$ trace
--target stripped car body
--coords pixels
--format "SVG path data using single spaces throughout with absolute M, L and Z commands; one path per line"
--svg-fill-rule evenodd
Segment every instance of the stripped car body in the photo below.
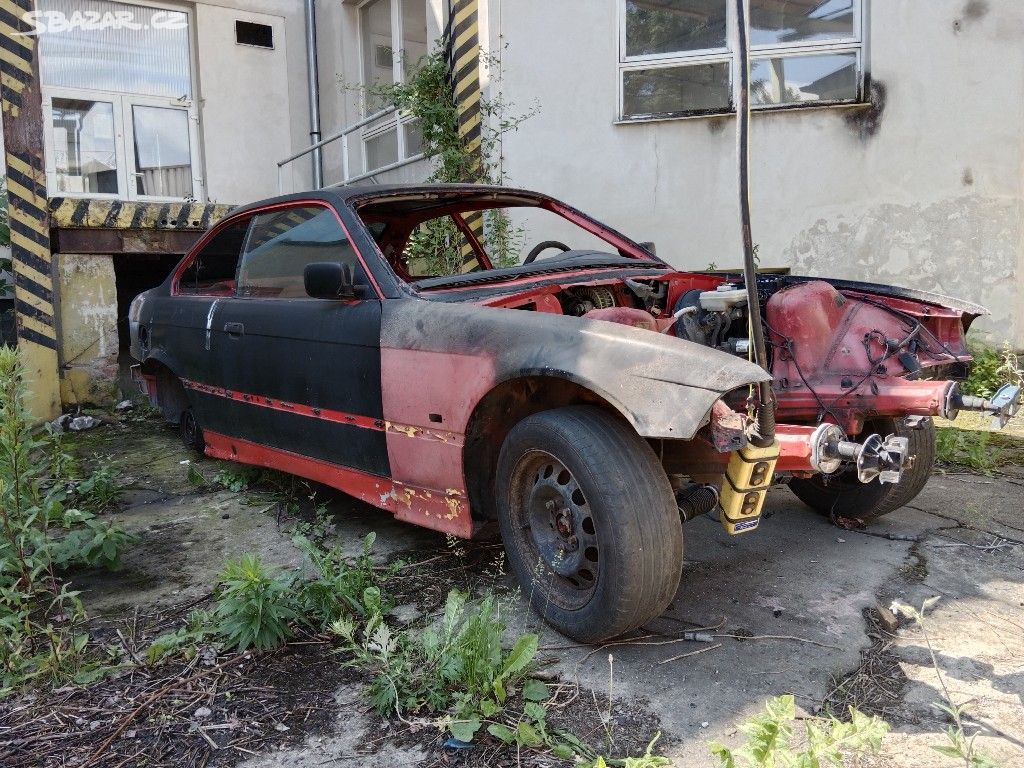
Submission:
M 607 414 L 648 446 L 663 468 L 657 484 L 677 490 L 719 484 L 731 456 L 745 445 L 746 403 L 750 386 L 770 379 L 767 372 L 747 359 L 742 277 L 677 271 L 631 240 L 553 198 L 532 192 L 466 185 L 331 189 L 274 199 L 234 211 L 200 241 L 163 285 L 136 298 L 130 313 L 132 348 L 145 389 L 171 422 L 181 421 L 184 435 L 211 456 L 280 469 L 331 485 L 413 523 L 468 538 L 501 516 L 502 456 L 516 427 L 539 414 L 583 406 Z M 771 377 L 778 423 L 777 478 L 810 478 L 848 463 L 821 452 L 862 433 L 872 419 L 949 415 L 966 404 L 954 380 L 968 373 L 967 328 L 985 309 L 923 292 L 859 283 L 771 275 L 759 279 L 773 354 Z M 559 247 L 563 256 L 497 270 L 468 222 L 475 213 L 496 208 L 518 212 L 545 211 L 606 244 L 608 251 Z M 414 275 L 405 250 L 417 226 L 444 216 L 455 222 L 475 271 L 426 277 Z M 533 481 L 538 502 L 555 511 L 556 559 L 593 538 L 594 559 L 580 573 L 597 570 L 597 533 L 580 529 L 580 505 L 543 496 L 555 458 Z M 336 295 L 313 287 L 334 261 L 345 263 Z M 551 620 L 565 632 L 593 640 L 601 634 Z M 287 258 L 298 265 L 287 275 Z

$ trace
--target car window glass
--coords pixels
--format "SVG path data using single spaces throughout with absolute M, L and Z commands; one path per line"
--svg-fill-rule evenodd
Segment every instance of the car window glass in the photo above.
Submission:
M 239 258 L 249 225 L 249 218 L 228 225 L 216 234 L 192 260 L 182 273 L 179 279 L 177 293 L 187 295 L 228 296 L 235 294 L 235 279 Z
M 303 206 L 256 215 L 245 247 L 239 277 L 238 295 L 245 296 L 291 298 L 306 297 L 303 272 L 307 264 L 318 262 L 340 262 L 351 266 L 355 285 L 367 285 L 367 280 L 356 255 L 333 211 L 321 206 Z

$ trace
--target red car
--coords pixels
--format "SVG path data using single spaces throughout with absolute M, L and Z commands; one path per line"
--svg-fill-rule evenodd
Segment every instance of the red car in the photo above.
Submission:
M 764 274 L 757 280 L 770 349 L 770 374 L 748 360 L 748 293 L 741 276 L 677 271 L 631 239 L 546 195 L 514 189 L 465 185 L 339 188 L 282 197 L 239 208 L 206 233 L 163 285 L 139 296 L 131 307 L 132 350 L 146 391 L 190 446 L 219 458 L 280 469 L 333 486 L 411 522 L 468 539 L 497 521 L 514 572 L 544 619 L 570 637 L 595 642 L 635 628 L 663 611 L 677 591 L 683 560 L 683 521 L 721 506 L 722 523 L 734 534 L 757 527 L 765 489 L 781 480 L 815 511 L 868 520 L 904 505 L 922 489 L 934 462 L 935 431 L 930 417 L 972 407 L 1007 416 L 1018 394 L 1007 388 L 992 402 L 962 396 L 956 382 L 970 371 L 964 335 L 981 306 L 893 286 Z M 772 440 L 753 440 L 748 408 L 758 384 L 769 381 L 776 423 Z M 541 241 L 525 255 L 518 246 L 528 241 Z

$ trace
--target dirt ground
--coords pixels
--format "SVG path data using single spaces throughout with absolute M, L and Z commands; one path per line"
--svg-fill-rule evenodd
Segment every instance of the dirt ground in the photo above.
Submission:
M 679 768 L 714 765 L 707 742 L 739 743 L 736 723 L 756 714 L 768 697 L 791 692 L 805 714 L 849 704 L 884 717 L 892 726 L 881 755 L 862 761 L 865 767 L 957 765 L 930 747 L 942 743 L 946 719 L 932 704 L 941 700 L 941 688 L 920 627 L 888 628 L 877 610 L 897 599 L 915 605 L 936 594 L 941 599 L 927 618 L 926 631 L 954 700 L 971 702 L 968 720 L 979 728 L 978 743 L 1006 767 L 1024 765 L 1024 468 L 1012 463 L 986 475 L 946 469 L 908 506 L 864 531 L 844 530 L 806 510 L 784 486 L 771 490 L 764 522 L 755 534 L 733 538 L 707 516 L 687 524 L 684 578 L 670 610 L 632 637 L 597 649 L 572 643 L 550 630 L 519 600 L 506 617 L 510 633 L 538 632 L 546 674 L 562 683 L 555 720 L 597 743 L 607 738 L 600 714 L 610 707 L 615 754 L 636 754 L 659 731 L 659 747 Z M 55 716 L 72 731 L 111 733 L 112 751 L 94 765 L 166 765 L 339 766 L 560 765 L 555 758 L 524 755 L 489 742 L 465 751 L 447 748 L 438 729 L 380 720 L 366 705 L 358 672 L 342 667 L 327 646 L 309 645 L 252 658 L 227 660 L 218 687 L 190 687 L 158 721 L 145 717 L 117 734 L 115 725 L 156 686 L 141 676 L 101 683 L 102 695 L 120 707 L 118 717 L 88 714 L 96 699 L 67 690 L 0 709 L 0 743 L 6 738 L 4 722 L 18 721 L 25 743 Z M 127 491 L 114 518 L 141 538 L 127 553 L 122 573 L 86 575 L 74 580 L 100 632 L 131 627 L 166 628 L 206 600 L 226 557 L 255 551 L 267 562 L 295 568 L 301 560 L 282 529 L 288 523 L 274 497 L 257 490 L 235 492 L 188 481 L 190 456 L 171 431 L 150 419 L 104 427 L 78 437 L 79 453 L 113 457 Z M 401 612 L 434 612 L 452 587 L 515 589 L 503 570 L 500 547 L 485 543 L 453 543 L 434 533 L 396 522 L 384 513 L 336 494 L 329 504 L 341 539 L 355 554 L 365 533 L 375 530 L 380 558 L 401 557 L 412 565 L 397 578 Z M 146 744 L 178 721 L 189 725 L 165 752 L 153 759 Z M 1012 452 L 1024 448 L 1024 424 L 1015 423 L 999 443 Z M 228 464 L 200 458 L 193 464 L 208 480 Z M 682 632 L 704 627 L 713 642 L 682 640 Z M 87 750 L 66 764 L 83 764 Z M 179 675 L 198 674 L 194 662 Z

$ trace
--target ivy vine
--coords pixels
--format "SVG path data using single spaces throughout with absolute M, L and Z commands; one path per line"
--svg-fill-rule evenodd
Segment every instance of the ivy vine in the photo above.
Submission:
M 481 66 L 491 73 L 491 97 L 481 99 L 481 143 L 478 152 L 469 152 L 459 134 L 459 118 L 444 44 L 440 41 L 431 53 L 418 60 L 410 70 L 405 82 L 362 89 L 368 99 L 383 106 L 391 106 L 417 119 L 422 136 L 422 152 L 433 168 L 429 181 L 441 183 L 474 183 L 500 185 L 505 181 L 501 152 L 502 138 L 536 113 L 535 109 L 516 115 L 500 91 L 501 71 L 499 58 L 488 54 L 481 54 Z M 478 266 L 464 263 L 461 249 L 465 238 L 449 217 L 425 221 L 412 235 L 406 249 L 406 254 L 417 275 L 440 275 L 458 273 Z M 484 211 L 484 235 L 481 243 L 496 267 L 510 266 L 519 262 L 523 241 L 523 229 L 515 225 L 504 210 L 495 208 Z

